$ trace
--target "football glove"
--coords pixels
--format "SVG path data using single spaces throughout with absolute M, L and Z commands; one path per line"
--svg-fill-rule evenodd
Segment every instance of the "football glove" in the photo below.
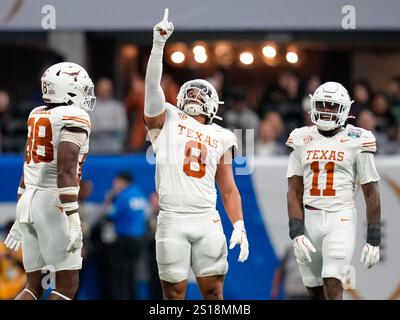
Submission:
M 372 268 L 375 264 L 379 262 L 380 257 L 379 246 L 374 246 L 370 245 L 372 244 L 366 243 L 363 248 L 361 255 L 360 261 L 366 269 L 368 269 Z
M 153 42 L 159 44 L 164 45 L 167 40 L 171 35 L 173 33 L 174 27 L 172 23 L 168 21 L 169 11 L 168 7 L 165 10 L 163 19 L 153 27 Z
M 17 220 L 16 219 L 6 238 L 4 242 L 5 245 L 8 249 L 18 251 L 21 245 L 21 241 L 22 237 L 21 233 L 20 226 Z
M 293 240 L 294 253 L 296 257 L 298 262 L 303 263 L 310 263 L 311 261 L 310 251 L 312 252 L 316 252 L 315 248 L 308 238 L 304 235 L 300 235 L 296 237 Z
M 82 239 L 83 239 L 81 227 L 81 223 L 80 219 L 79 214 L 80 213 L 76 212 L 72 214 L 67 216 L 68 217 L 69 225 L 69 232 L 70 242 L 67 247 L 67 252 L 73 253 L 77 250 L 81 249 L 83 245 Z
M 230 244 L 229 249 L 233 249 L 238 243 L 240 246 L 240 252 L 238 260 L 239 262 L 243 262 L 247 260 L 249 253 L 249 244 L 248 242 L 243 220 L 237 220 L 233 226 L 234 227 L 230 240 Z

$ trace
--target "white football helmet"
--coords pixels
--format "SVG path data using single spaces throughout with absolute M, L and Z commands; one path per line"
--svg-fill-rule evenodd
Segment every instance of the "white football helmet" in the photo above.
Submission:
M 355 101 L 351 101 L 348 92 L 340 83 L 334 82 L 326 82 L 317 88 L 313 95 L 310 95 L 311 115 L 311 120 L 321 131 L 329 131 L 344 125 L 346 120 L 347 120 L 351 105 Z M 326 107 L 337 107 L 335 112 L 320 110 Z
M 94 84 L 84 68 L 77 64 L 69 62 L 62 62 L 49 67 L 44 73 L 41 78 L 43 98 L 44 102 L 48 103 L 63 104 L 61 103 L 73 104 L 87 111 L 92 111 L 95 105 L 96 99 L 94 92 Z
M 212 123 L 213 119 L 217 119 L 222 120 L 222 118 L 216 115 L 218 108 L 219 104 L 223 104 L 223 102 L 219 100 L 218 95 L 216 90 L 211 83 L 205 80 L 198 79 L 188 81 L 182 85 L 179 91 L 177 98 L 177 105 L 179 109 L 192 116 L 194 116 L 202 114 L 208 116 L 209 122 L 207 123 Z

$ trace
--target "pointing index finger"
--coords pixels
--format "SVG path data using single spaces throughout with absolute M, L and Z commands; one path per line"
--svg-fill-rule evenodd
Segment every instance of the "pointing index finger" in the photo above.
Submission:
M 163 19 L 164 21 L 168 21 L 169 11 L 169 9 L 167 8 L 165 8 Z

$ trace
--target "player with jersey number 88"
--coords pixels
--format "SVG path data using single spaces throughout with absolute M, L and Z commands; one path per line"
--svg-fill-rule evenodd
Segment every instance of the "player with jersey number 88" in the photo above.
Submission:
M 42 76 L 43 105 L 38 106 L 31 111 L 27 121 L 28 131 L 23 172 L 18 190 L 18 198 L 16 219 L 5 241 L 7 248 L 17 250 L 22 243 L 24 269 L 28 275 L 25 289 L 15 298 L 21 300 L 39 300 L 43 293 L 42 280 L 46 275 L 45 271 L 55 272 L 55 286 L 49 294 L 49 300 L 72 300 L 77 292 L 79 281 L 79 271 L 82 265 L 81 249 L 82 245 L 82 234 L 78 200 L 79 183 L 82 167 L 89 149 L 89 138 L 91 130 L 91 123 L 87 111 L 93 110 L 95 103 L 94 86 L 90 77 L 84 68 L 74 63 L 62 62 L 49 67 Z

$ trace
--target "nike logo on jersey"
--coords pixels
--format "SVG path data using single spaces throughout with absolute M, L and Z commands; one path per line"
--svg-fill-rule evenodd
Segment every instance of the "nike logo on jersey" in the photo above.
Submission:
M 345 139 L 341 138 L 340 141 L 341 142 L 343 142 L 341 143 L 351 140 L 349 139 Z
M 213 219 L 213 222 L 216 223 L 220 221 L 220 219 Z
M 342 216 L 341 220 L 342 222 L 349 221 L 351 220 L 348 218 L 343 218 Z

